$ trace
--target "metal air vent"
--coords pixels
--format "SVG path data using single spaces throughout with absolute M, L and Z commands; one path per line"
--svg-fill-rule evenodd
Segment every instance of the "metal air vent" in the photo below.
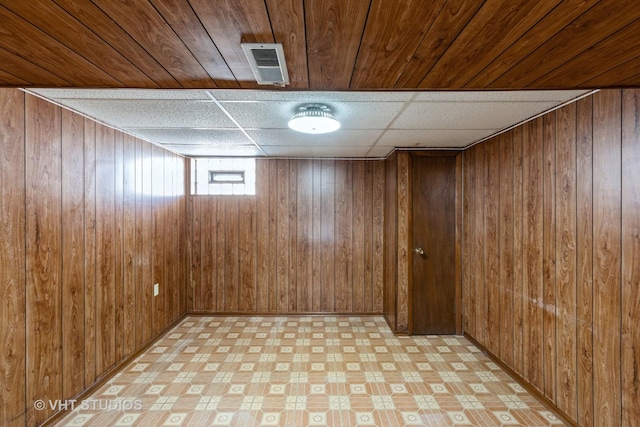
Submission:
M 283 86 L 289 84 L 289 78 L 286 66 L 283 47 L 281 43 L 242 43 L 241 45 L 250 65 L 258 84 L 265 85 L 274 85 Z

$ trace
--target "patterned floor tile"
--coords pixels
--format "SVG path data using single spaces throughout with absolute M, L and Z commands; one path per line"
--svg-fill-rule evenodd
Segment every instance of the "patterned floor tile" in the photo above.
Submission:
M 460 336 L 394 337 L 381 316 L 276 316 L 222 316 L 194 317 L 187 318 L 118 373 L 88 399 L 93 405 L 78 406 L 57 424 L 61 426 L 99 425 L 104 426 L 322 426 L 493 426 L 562 425 L 561 421 L 468 341 Z M 135 402 L 137 406 L 123 407 L 126 402 Z

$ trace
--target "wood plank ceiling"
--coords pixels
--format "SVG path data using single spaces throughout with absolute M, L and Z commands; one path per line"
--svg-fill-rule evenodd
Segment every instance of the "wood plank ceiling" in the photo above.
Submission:
M 463 89 L 596 88 L 640 85 L 640 8 L 635 0 L 470 0 L 399 1 L 375 0 L 75 0 L 0 0 L 0 86 L 179 88 L 253 88 L 257 86 L 240 46 L 241 42 L 281 42 L 284 46 L 292 89 L 356 90 L 363 89 Z

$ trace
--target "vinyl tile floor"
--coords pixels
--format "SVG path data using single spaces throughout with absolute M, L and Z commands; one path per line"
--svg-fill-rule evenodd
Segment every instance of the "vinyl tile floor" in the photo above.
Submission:
M 383 426 L 537 426 L 564 425 L 559 419 L 467 340 L 460 336 L 425 336 L 395 337 L 381 316 L 327 316 L 251 317 L 187 317 L 60 421 L 57 426 Z

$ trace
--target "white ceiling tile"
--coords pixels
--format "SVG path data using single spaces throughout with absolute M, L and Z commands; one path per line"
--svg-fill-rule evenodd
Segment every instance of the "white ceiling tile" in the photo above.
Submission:
M 266 146 L 266 145 L 320 147 L 327 146 L 369 146 L 373 145 L 381 133 L 381 130 L 339 130 L 335 132 L 326 134 L 312 135 L 301 133 L 288 129 L 265 129 L 263 130 L 248 130 L 247 132 L 257 144 Z
M 444 101 L 457 102 L 489 102 L 493 101 L 508 102 L 556 101 L 563 102 L 572 99 L 588 92 L 583 90 L 559 90 L 555 91 L 461 91 L 453 92 L 445 91 L 419 92 L 413 100 L 417 102 L 440 102 Z
M 196 128 L 237 128 L 233 122 L 212 102 L 186 101 L 156 100 L 86 100 L 67 99 L 60 101 L 73 109 L 111 125 L 124 129 L 129 128 L 176 128 L 181 127 Z
M 289 120 L 296 112 L 301 103 L 295 102 L 266 101 L 262 102 L 225 102 L 221 104 L 229 112 L 240 125 L 246 129 L 287 129 Z M 404 103 L 398 102 L 379 102 L 375 103 L 365 102 L 337 102 L 328 104 L 333 110 L 333 114 L 341 123 L 341 129 L 384 129 L 401 110 Z
M 251 140 L 243 133 L 239 130 L 228 129 L 224 130 L 216 129 L 167 129 L 147 128 L 143 129 L 131 128 L 128 130 L 133 134 L 147 140 L 162 144 L 187 144 L 191 145 L 200 144 L 228 145 L 233 144 L 252 144 Z
M 205 90 L 191 89 L 177 89 L 171 90 L 157 89 L 28 89 L 50 99 L 90 99 L 133 100 L 210 100 Z
M 209 156 L 213 157 L 220 156 L 246 156 L 250 157 L 261 156 L 265 154 L 254 145 L 218 145 L 214 146 L 210 145 L 182 145 L 164 144 L 162 146 L 186 156 L 201 156 L 205 157 Z
M 394 130 L 387 130 L 380 138 L 376 146 L 399 147 L 409 148 L 412 147 L 456 147 L 454 148 L 464 147 L 473 143 L 496 132 L 498 129 L 488 130 Z
M 409 105 L 392 125 L 393 129 L 502 129 L 536 115 L 556 105 L 556 102 L 529 102 L 525 103 L 509 102 L 486 102 L 478 103 L 456 102 L 440 102 L 436 103 L 414 102 Z
M 409 100 L 414 94 L 414 92 L 394 92 L 386 91 L 364 92 L 346 92 L 334 91 L 330 92 L 312 91 L 250 90 L 237 90 L 219 89 L 209 91 L 216 100 L 223 101 L 289 101 L 297 103 L 324 102 L 403 102 Z
M 264 146 L 263 148 L 268 156 L 283 157 L 351 157 L 365 157 L 370 147 L 324 147 L 292 146 Z

